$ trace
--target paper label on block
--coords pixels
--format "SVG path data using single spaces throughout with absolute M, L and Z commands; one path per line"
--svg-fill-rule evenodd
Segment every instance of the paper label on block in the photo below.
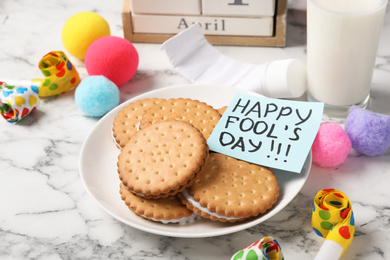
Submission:
M 202 13 L 206 15 L 213 15 L 236 16 L 273 16 L 275 12 L 275 0 L 202 0 Z
M 309 102 L 274 99 L 241 94 L 237 94 L 226 110 L 209 138 L 207 142 L 211 151 L 217 152 L 249 162 L 283 170 L 300 173 L 305 162 L 322 120 L 323 108 L 323 103 L 317 102 Z
M 199 22 L 205 35 L 224 35 L 247 36 L 272 36 L 273 32 L 273 17 L 253 17 L 251 18 L 235 17 L 197 16 L 178 16 L 156 15 L 144 15 L 132 14 L 133 26 L 133 33 L 146 33 L 169 34 L 176 34 L 185 29 L 186 29 L 197 21 Z
M 144 14 L 170 14 L 191 15 L 200 15 L 201 13 L 200 0 L 131 0 L 130 5 L 133 13 Z

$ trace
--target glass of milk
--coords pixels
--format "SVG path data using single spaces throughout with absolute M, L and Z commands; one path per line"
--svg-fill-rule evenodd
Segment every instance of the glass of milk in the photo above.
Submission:
M 308 84 L 308 100 L 324 102 L 326 112 L 331 114 L 346 115 L 351 106 L 355 105 L 365 108 L 369 101 L 370 89 L 379 39 L 388 0 L 307 0 L 307 62 Z

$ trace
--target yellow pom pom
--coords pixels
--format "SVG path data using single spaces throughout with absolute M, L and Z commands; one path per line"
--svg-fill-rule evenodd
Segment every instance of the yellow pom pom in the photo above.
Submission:
M 83 60 L 86 52 L 90 44 L 97 39 L 101 37 L 110 35 L 110 29 L 108 24 L 104 18 L 97 14 L 93 12 L 81 12 L 74 15 L 68 19 L 63 28 L 62 33 L 62 40 L 65 48 L 70 54 L 79 59 Z

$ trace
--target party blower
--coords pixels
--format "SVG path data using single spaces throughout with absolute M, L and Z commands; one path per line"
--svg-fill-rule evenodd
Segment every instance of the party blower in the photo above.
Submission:
M 232 256 L 231 260 L 285 260 L 279 244 L 274 237 L 270 236 L 266 236 L 260 240 L 241 250 L 237 252 Z
M 0 112 L 4 119 L 11 123 L 15 123 L 18 122 L 32 111 L 36 109 L 39 104 L 39 98 L 52 96 L 64 93 L 77 86 L 80 82 L 79 74 L 65 54 L 61 51 L 54 51 L 43 56 L 38 65 L 39 68 L 44 76 L 43 79 L 24 80 L 4 79 L 0 79 Z
M 315 258 L 315 260 L 331 260 L 340 258 L 351 243 L 355 232 L 355 223 L 351 203 L 345 194 L 335 189 L 326 189 L 319 191 L 315 197 L 312 218 L 312 226 L 315 232 L 320 236 L 324 237 L 325 239 L 318 253 Z
M 39 97 L 47 97 L 57 95 L 66 92 L 75 87 L 80 83 L 80 79 L 79 74 L 63 51 L 52 51 L 42 57 L 38 65 L 39 68 L 44 76 L 44 78 L 29 80 L 7 79 L 0 79 L 0 81 L 7 83 L 7 85 L 19 86 L 21 87 L 34 86 L 38 87 L 39 92 L 38 93 Z
M 3 82 L 0 82 L 0 112 L 3 117 L 7 122 L 12 123 L 16 123 L 26 116 L 30 113 L 37 108 L 40 102 L 38 95 L 38 88 L 35 86 L 18 87 L 13 85 L 9 85 Z

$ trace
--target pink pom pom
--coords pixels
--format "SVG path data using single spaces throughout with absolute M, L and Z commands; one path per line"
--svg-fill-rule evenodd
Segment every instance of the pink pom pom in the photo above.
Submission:
M 336 123 L 330 122 L 326 122 L 321 124 L 319 130 L 315 139 L 312 146 L 312 158 L 313 162 L 322 167 L 334 167 L 342 164 L 346 159 L 351 149 L 351 142 L 348 136 L 342 127 Z
M 133 45 L 126 39 L 114 36 L 105 36 L 94 41 L 88 48 L 85 57 L 85 64 L 87 71 L 90 76 L 95 75 L 100 75 L 104 76 L 113 82 L 118 86 L 122 85 L 130 80 L 134 75 L 138 67 L 139 61 L 138 53 Z

